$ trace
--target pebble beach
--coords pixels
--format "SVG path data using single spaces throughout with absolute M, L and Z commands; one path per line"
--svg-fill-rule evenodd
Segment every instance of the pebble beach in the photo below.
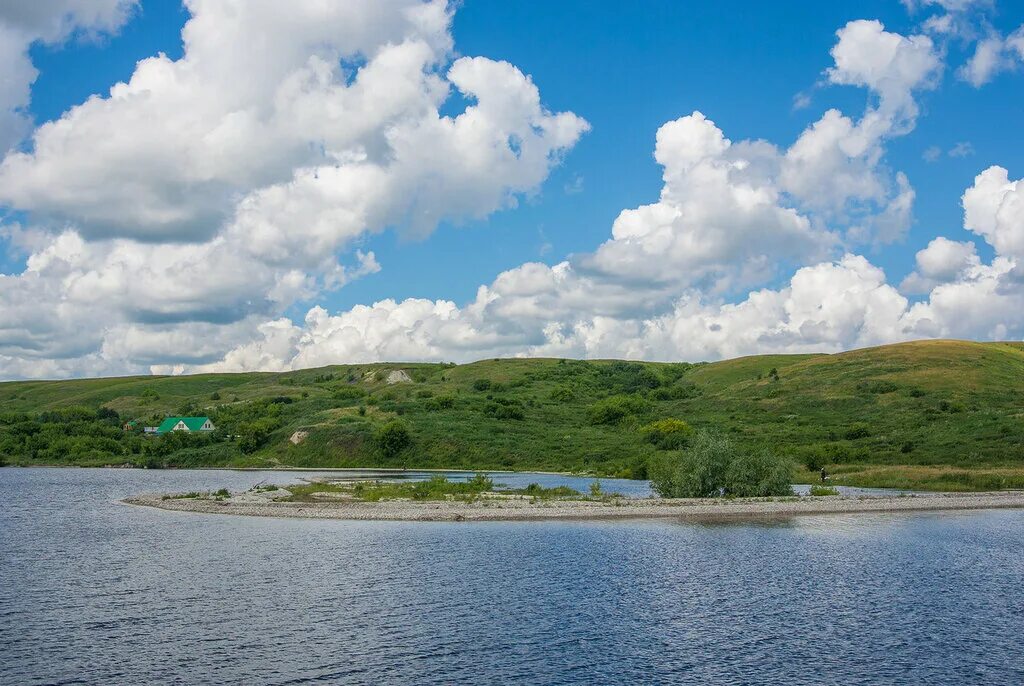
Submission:
M 281 491 L 271 494 L 242 493 L 219 499 L 169 497 L 162 494 L 133 496 L 121 501 L 127 504 L 182 512 L 263 517 L 395 521 L 490 521 L 652 519 L 706 520 L 724 518 L 753 519 L 836 513 L 869 513 L 1024 508 L 1024 492 L 962 493 L 938 493 L 925 495 L 792 497 L 753 499 L 698 499 L 620 498 L 599 500 L 553 499 L 546 500 L 485 498 L 474 501 L 388 501 L 326 500 L 322 502 L 280 502 Z

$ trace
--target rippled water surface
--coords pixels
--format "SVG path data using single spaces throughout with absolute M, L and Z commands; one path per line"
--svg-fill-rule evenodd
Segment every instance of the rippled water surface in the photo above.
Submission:
M 322 683 L 408 684 L 477 683 L 667 683 L 1024 684 L 1024 511 L 998 511 L 954 514 L 810 516 L 772 522 L 705 525 L 668 522 L 388 523 L 266 519 L 180 513 L 124 506 L 117 499 L 138 492 L 248 487 L 260 481 L 287 482 L 297 475 L 247 472 L 18 469 L 0 469 L 0 682 L 5 684 Z

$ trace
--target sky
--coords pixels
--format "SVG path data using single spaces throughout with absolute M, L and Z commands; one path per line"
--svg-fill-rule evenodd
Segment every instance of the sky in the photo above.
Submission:
M 0 379 L 286 369 L 374 361 L 464 361 L 508 355 L 703 361 L 757 353 L 828 352 L 921 338 L 1020 339 L 1024 331 L 1024 3 L 994 0 L 903 0 L 823 3 L 528 1 L 381 0 L 377 2 L 173 0 L 0 0 L 0 298 Z

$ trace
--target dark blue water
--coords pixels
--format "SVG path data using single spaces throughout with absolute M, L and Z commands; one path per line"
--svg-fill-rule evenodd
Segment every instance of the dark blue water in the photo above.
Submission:
M 268 519 L 177 513 L 120 505 L 117 499 L 136 492 L 246 487 L 262 480 L 282 482 L 296 475 L 224 472 L 0 469 L 0 682 L 7 684 L 78 683 L 102 684 L 229 683 L 250 684 L 647 683 L 1024 684 L 1024 512 L 998 511 L 958 514 L 811 516 L 766 523 L 703 525 L 667 522 L 517 523 L 387 523 Z

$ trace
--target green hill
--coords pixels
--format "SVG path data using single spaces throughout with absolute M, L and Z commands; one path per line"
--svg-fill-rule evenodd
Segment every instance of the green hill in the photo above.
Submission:
M 345 365 L 290 372 L 18 382 L 0 383 L 0 458 L 11 464 L 127 464 L 158 466 L 436 467 L 482 469 L 540 469 L 638 477 L 645 473 L 646 460 L 660 448 L 646 425 L 668 417 L 685 421 L 695 428 L 726 433 L 741 445 L 768 446 L 815 470 L 823 466 L 853 482 L 893 483 L 895 472 L 882 479 L 886 465 L 933 466 L 945 475 L 951 466 L 1006 476 L 1024 475 L 1024 344 L 922 341 L 827 355 L 755 356 L 708 364 L 522 359 L 489 360 L 468 364 L 379 364 Z M 167 415 L 209 415 L 219 429 L 212 435 L 145 436 L 120 430 L 128 418 L 153 426 Z M 388 383 L 389 374 L 402 370 L 411 380 Z

